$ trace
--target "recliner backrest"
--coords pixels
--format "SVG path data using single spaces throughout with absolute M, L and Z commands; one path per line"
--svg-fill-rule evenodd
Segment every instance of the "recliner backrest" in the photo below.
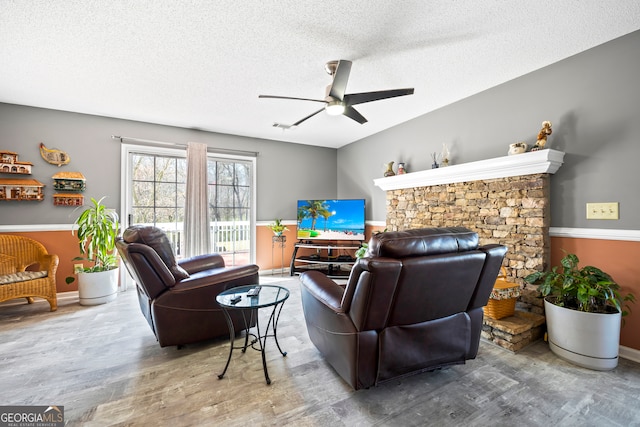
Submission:
M 448 227 L 444 228 L 414 229 L 403 231 L 378 233 L 371 236 L 367 252 L 371 256 L 397 258 L 404 258 L 473 250 L 478 248 L 478 234 L 464 227 Z
M 403 267 L 387 322 L 387 326 L 413 324 L 445 317 L 457 313 L 465 311 L 469 305 L 486 259 L 486 255 L 480 251 L 475 250 L 462 253 L 458 252 L 417 257 L 403 259 Z
M 168 238 L 163 230 L 157 227 L 140 225 L 129 226 L 123 233 L 122 238 L 126 243 L 138 243 L 146 245 L 150 247 L 155 251 L 177 281 L 188 278 L 189 274 L 182 268 L 178 265 L 170 243 Z
M 451 227 L 388 232 L 373 235 L 370 241 L 367 256 L 357 262 L 353 269 L 343 297 L 343 309 L 347 310 L 358 330 L 380 330 L 389 326 L 410 325 L 444 317 L 469 310 L 491 292 L 493 280 L 484 279 L 484 272 L 488 263 L 501 263 L 505 248 L 496 249 L 479 247 L 477 233 L 461 227 Z
M 118 251 L 132 277 L 147 295 L 150 299 L 154 299 L 169 288 L 174 286 L 176 281 L 173 275 L 154 249 L 149 246 L 138 243 L 127 243 L 120 237 L 116 243 Z

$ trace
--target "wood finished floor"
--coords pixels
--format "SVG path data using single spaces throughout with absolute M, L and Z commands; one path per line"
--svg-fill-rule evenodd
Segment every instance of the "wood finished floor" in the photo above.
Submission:
M 450 369 L 413 376 L 356 392 L 350 389 L 324 361 L 308 338 L 303 320 L 298 278 L 261 277 L 262 284 L 277 280 L 291 290 L 291 296 L 284 306 L 278 332 L 283 350 L 289 354 L 283 359 L 271 341 L 267 343 L 268 364 L 272 385 L 265 385 L 259 352 L 235 353 L 225 379 L 217 379 L 228 354 L 228 340 L 221 340 L 193 345 L 180 350 L 160 347 L 139 310 L 134 290 L 120 293 L 116 301 L 103 306 L 83 307 L 77 303 L 77 293 L 60 294 L 58 312 L 49 313 L 47 303 L 41 300 L 30 306 L 20 300 L 0 304 L 0 405 L 64 405 L 67 426 L 205 426 L 209 425 L 390 426 L 640 426 L 640 365 L 624 359 L 611 372 L 596 372 L 573 366 L 555 357 L 541 341 L 515 354 L 482 341 L 478 358 Z

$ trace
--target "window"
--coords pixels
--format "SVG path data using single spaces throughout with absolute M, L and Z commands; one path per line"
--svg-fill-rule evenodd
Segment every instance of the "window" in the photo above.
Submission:
M 138 224 L 153 225 L 163 229 L 171 240 L 176 256 L 182 256 L 183 231 L 186 191 L 186 154 L 184 150 L 127 145 L 123 145 L 123 199 L 121 204 L 123 208 L 122 218 L 127 218 L 123 226 Z M 254 258 L 253 232 L 255 219 L 254 208 L 254 180 L 255 158 L 231 157 L 209 154 L 208 165 L 210 224 L 212 251 L 220 253 L 225 259 L 226 266 L 240 265 L 252 263 Z
M 209 197 L 210 222 L 214 231 L 211 241 L 214 246 L 214 251 L 232 255 L 231 265 L 242 265 L 250 263 L 251 234 L 252 168 L 250 162 L 235 161 L 209 158 L 208 163 Z
M 131 153 L 131 180 L 130 185 L 132 198 L 127 216 L 128 224 L 145 224 L 157 226 L 165 231 L 173 244 L 176 255 L 180 256 L 182 242 L 181 238 L 184 218 L 185 193 L 186 181 L 186 159 L 164 155 L 158 155 L 146 153 Z

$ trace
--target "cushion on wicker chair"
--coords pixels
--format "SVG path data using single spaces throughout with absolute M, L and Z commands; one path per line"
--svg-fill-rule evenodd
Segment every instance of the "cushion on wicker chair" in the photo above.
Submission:
M 44 277 L 48 275 L 47 271 L 24 271 L 26 272 L 21 272 L 3 275 L 0 276 L 0 285 L 15 283 L 37 279 Z

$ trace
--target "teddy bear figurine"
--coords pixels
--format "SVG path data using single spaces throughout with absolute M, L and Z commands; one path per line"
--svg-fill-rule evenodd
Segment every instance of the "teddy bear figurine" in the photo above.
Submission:
M 547 137 L 552 134 L 552 125 L 550 121 L 542 121 L 542 128 L 537 136 L 537 140 L 534 146 L 530 151 L 536 151 L 544 149 L 547 142 Z

